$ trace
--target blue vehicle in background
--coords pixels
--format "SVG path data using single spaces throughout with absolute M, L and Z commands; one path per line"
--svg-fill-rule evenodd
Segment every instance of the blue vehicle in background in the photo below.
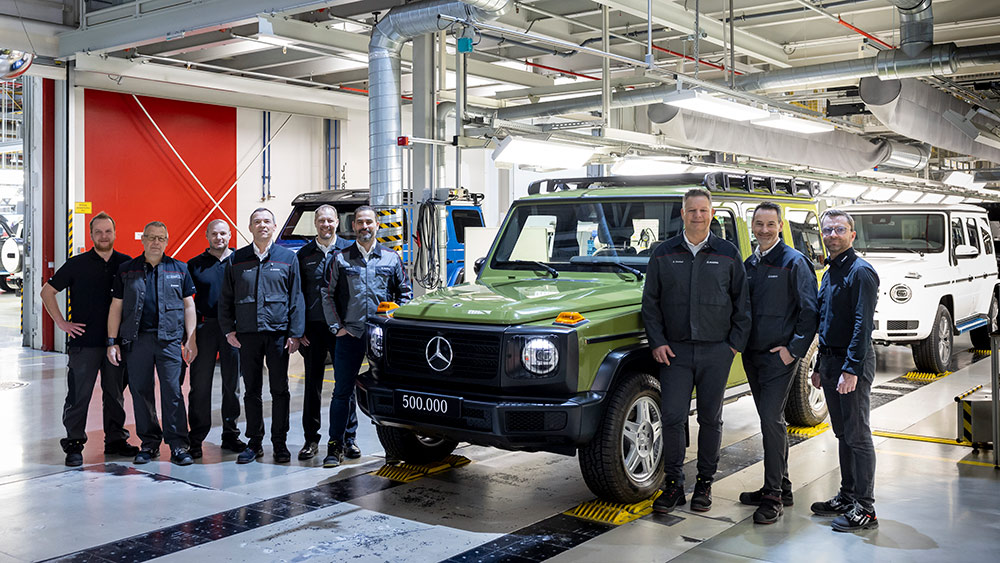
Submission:
M 451 193 L 447 201 L 428 201 L 415 209 L 411 202 L 405 200 L 401 214 L 377 208 L 380 222 L 379 239 L 385 246 L 398 247 L 405 264 L 418 263 L 414 278 L 425 277 L 419 264 L 426 264 L 431 248 L 436 246 L 432 225 L 442 205 L 447 212 L 447 286 L 463 283 L 465 279 L 464 256 L 465 231 L 466 227 L 483 227 L 484 223 L 480 205 L 483 198 L 481 194 L 472 194 L 461 190 Z M 316 236 L 314 221 L 315 210 L 323 204 L 335 206 L 339 215 L 338 236 L 352 241 L 355 237 L 352 227 L 355 210 L 364 205 L 369 205 L 370 195 L 368 190 L 356 189 L 338 189 L 299 194 L 292 202 L 292 211 L 279 233 L 277 244 L 296 251 Z M 422 233 L 421 226 L 427 226 Z

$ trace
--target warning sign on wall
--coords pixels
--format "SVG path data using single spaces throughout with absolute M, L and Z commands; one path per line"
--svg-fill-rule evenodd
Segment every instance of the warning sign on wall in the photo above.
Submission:
M 88 214 L 92 213 L 92 202 L 75 202 L 74 213 Z

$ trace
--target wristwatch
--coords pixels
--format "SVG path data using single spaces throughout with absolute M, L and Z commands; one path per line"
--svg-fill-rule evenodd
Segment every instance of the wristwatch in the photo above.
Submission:
M 108 339 L 107 337 L 107 346 L 110 347 L 118 344 L 117 339 L 113 337 L 109 337 Z

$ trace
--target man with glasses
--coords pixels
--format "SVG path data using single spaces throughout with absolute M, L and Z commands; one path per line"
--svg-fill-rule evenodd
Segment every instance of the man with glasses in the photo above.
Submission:
M 288 463 L 291 458 L 286 442 L 289 425 L 290 395 L 288 381 L 289 354 L 297 352 L 305 324 L 304 303 L 301 291 L 298 261 L 293 251 L 273 244 L 272 238 L 276 228 L 274 215 L 268 208 L 258 208 L 251 214 L 249 228 L 253 235 L 252 243 L 235 251 L 225 268 L 219 307 L 219 324 L 230 345 L 239 349 L 241 370 L 245 384 L 244 397 L 247 426 L 248 447 L 236 458 L 238 464 L 247 464 L 263 456 L 262 444 L 265 433 L 262 396 L 264 362 L 267 361 L 269 389 L 272 401 L 272 419 L 271 436 L 274 460 L 278 463 Z
M 114 250 L 115 234 L 115 221 L 104 211 L 94 216 L 90 222 L 90 232 L 94 247 L 88 252 L 69 258 L 42 288 L 40 295 L 45 309 L 59 329 L 67 333 L 68 370 L 67 375 L 68 388 L 62 415 L 66 436 L 61 442 L 67 466 L 75 467 L 83 464 L 82 450 L 87 440 L 86 425 L 89 406 L 99 371 L 101 381 L 104 431 L 105 435 L 104 455 L 136 456 L 140 449 L 126 442 L 130 432 L 123 427 L 127 416 L 124 409 L 124 370 L 108 361 L 106 353 L 108 311 L 111 303 L 111 291 L 114 277 L 120 265 L 130 260 L 129 256 Z M 68 319 L 63 318 L 55 296 L 64 289 L 69 289 L 71 302 Z
M 194 300 L 195 286 L 185 264 L 164 254 L 169 240 L 166 225 L 154 220 L 145 226 L 142 237 L 144 254 L 121 265 L 114 280 L 111 305 L 107 321 L 108 339 L 107 356 L 112 365 L 119 365 L 123 358 L 127 362 L 137 431 L 143 445 L 134 460 L 134 464 L 145 464 L 158 457 L 161 441 L 166 441 L 171 450 L 171 461 L 178 465 L 189 465 L 194 461 L 190 454 L 186 412 L 181 389 L 183 362 L 191 363 L 197 354 L 195 335 L 196 311 Z M 159 380 L 163 423 L 162 432 L 156 414 L 154 368 Z
M 840 491 L 830 500 L 812 503 L 811 512 L 821 516 L 834 516 L 832 527 L 835 531 L 851 532 L 878 528 L 874 506 L 874 481 L 876 457 L 869 424 L 871 387 L 875 369 L 875 355 L 871 340 L 874 313 L 878 294 L 879 278 L 873 267 L 854 252 L 853 245 L 856 235 L 853 218 L 843 210 L 829 209 L 821 215 L 822 237 L 829 253 L 827 260 L 829 268 L 823 277 L 819 294 L 819 333 L 820 353 L 816 370 L 812 375 L 812 384 L 824 391 L 834 432 L 838 440 L 841 480 Z
M 738 248 L 710 232 L 714 214 L 710 191 L 695 187 L 684 194 L 681 209 L 684 231 L 660 244 L 650 257 L 642 300 L 642 316 L 654 360 L 660 364 L 661 403 L 663 428 L 663 460 L 666 477 L 663 493 L 654 502 L 653 511 L 666 513 L 685 503 L 683 466 L 686 447 L 685 424 L 688 418 L 692 391 L 697 388 L 698 451 L 697 478 L 691 500 L 691 510 L 703 512 L 710 509 L 712 503 L 711 486 L 719 461 L 722 432 L 722 404 L 729 373 L 735 354 L 745 346 L 750 328 L 750 304 L 745 270 Z
M 760 420 L 764 452 L 764 485 L 760 490 L 740 493 L 740 503 L 759 506 L 753 514 L 753 522 L 760 524 L 774 523 L 783 514 L 783 506 L 792 506 L 793 500 L 787 465 L 788 448 L 784 411 L 787 397 L 793 381 L 798 360 L 806 356 L 815 336 L 818 321 L 816 276 L 811 263 L 803 254 L 784 243 L 780 237 L 783 227 L 780 205 L 764 200 L 753 210 L 751 229 L 758 243 L 754 253 L 744 262 L 750 291 L 752 318 L 749 340 L 742 360 Z

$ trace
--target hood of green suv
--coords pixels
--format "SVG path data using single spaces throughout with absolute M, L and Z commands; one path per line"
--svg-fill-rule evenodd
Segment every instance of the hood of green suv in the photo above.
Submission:
M 633 282 L 609 283 L 605 280 L 583 279 L 551 279 L 521 280 L 488 284 L 468 284 L 440 290 L 413 300 L 395 311 L 394 318 L 490 324 L 514 325 L 553 319 L 562 311 L 584 312 L 641 304 L 642 284 Z

